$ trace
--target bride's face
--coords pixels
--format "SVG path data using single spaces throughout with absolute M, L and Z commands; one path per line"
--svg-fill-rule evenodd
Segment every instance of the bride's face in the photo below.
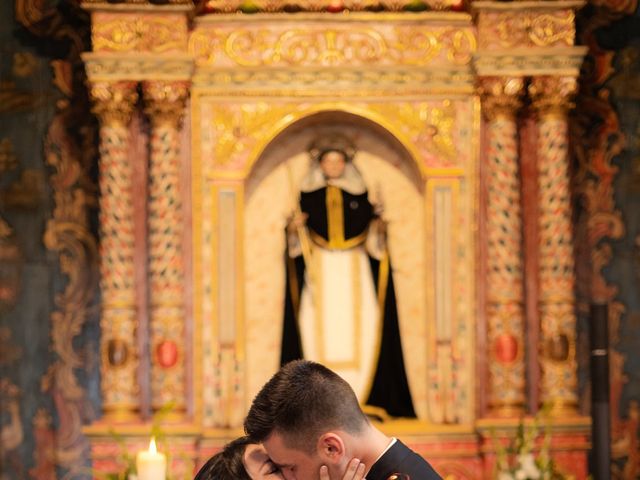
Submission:
M 323 155 L 320 161 L 320 166 L 326 178 L 331 179 L 338 178 L 343 175 L 345 168 L 346 160 L 343 153 L 338 151 L 329 151 Z
M 243 461 L 246 471 L 252 480 L 279 480 L 284 478 L 277 467 L 272 462 L 263 446 L 259 444 L 249 444 L 245 449 Z

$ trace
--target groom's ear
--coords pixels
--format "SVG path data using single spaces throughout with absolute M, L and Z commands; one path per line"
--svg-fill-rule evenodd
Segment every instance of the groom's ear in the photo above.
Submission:
M 318 440 L 317 445 L 318 452 L 324 464 L 325 463 L 336 463 L 341 460 L 345 453 L 345 445 L 343 440 L 338 433 L 328 432 L 321 435 Z

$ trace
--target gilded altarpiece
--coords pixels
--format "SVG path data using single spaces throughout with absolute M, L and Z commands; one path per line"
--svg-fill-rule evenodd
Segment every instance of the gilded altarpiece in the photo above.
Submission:
M 435 5 L 433 11 L 413 12 L 381 2 L 380 12 L 365 11 L 366 2 L 344 2 L 350 8 L 336 15 L 304 1 L 296 14 L 281 12 L 269 1 L 261 13 L 242 14 L 233 2 L 205 2 L 213 13 L 188 20 L 189 4 L 180 0 L 157 6 L 136 1 L 114 6 L 92 1 L 84 5 L 92 11 L 94 50 L 84 58 L 98 108 L 104 100 L 96 95 L 105 81 L 120 101 L 139 91 L 151 121 L 149 175 L 161 175 L 172 201 L 148 205 L 150 235 L 165 209 L 173 221 L 165 242 L 174 250 L 149 253 L 150 318 L 125 320 L 139 338 L 127 339 L 144 346 L 125 367 L 143 377 L 141 394 L 155 398 L 122 403 L 109 391 L 107 410 L 119 413 L 89 427 L 95 464 L 108 470 L 108 423 L 140 418 L 119 427 L 138 446 L 149 425 L 139 411 L 156 410 L 154 385 L 170 385 L 170 398 L 181 408 L 167 429 L 175 451 L 187 452 L 182 472 L 200 463 L 241 430 L 242 420 L 254 394 L 278 367 L 282 321 L 284 229 L 296 199 L 310 141 L 324 131 L 338 130 L 353 139 L 357 149 L 355 162 L 374 195 L 383 200 L 393 267 L 406 369 L 417 418 L 382 422 L 383 431 L 404 439 L 427 458 L 444 477 L 484 479 L 495 473 L 494 434 L 503 439 L 514 435 L 531 391 L 562 413 L 554 419 L 554 442 L 561 468 L 579 478 L 585 477 L 588 422 L 574 410 L 575 337 L 563 330 L 550 329 L 525 315 L 521 216 L 519 204 L 518 117 L 528 91 L 542 120 L 556 119 L 560 137 L 570 91 L 560 97 L 552 112 L 539 97 L 539 88 L 547 77 L 574 79 L 584 51 L 573 47 L 573 2 L 521 2 L 514 4 L 475 2 L 472 13 L 452 10 L 451 5 Z M 526 328 L 542 328 L 544 345 L 568 345 L 552 359 L 527 348 Z M 572 292 L 556 296 L 542 297 L 539 311 L 572 310 Z M 101 139 L 127 142 L 128 130 L 104 116 Z M 527 385 L 522 372 L 553 363 L 553 375 L 543 371 L 543 387 Z M 165 280 L 186 299 L 163 306 L 162 292 L 153 290 Z M 155 278 L 166 260 L 189 257 L 185 267 L 175 268 L 168 279 Z M 179 192 L 179 159 L 189 172 L 188 191 Z M 568 378 L 566 394 L 554 396 L 555 375 Z M 562 163 L 567 159 L 561 140 L 551 154 Z M 102 368 L 106 379 L 119 367 L 105 359 Z M 564 189 L 563 179 L 540 187 Z M 573 316 L 568 315 L 561 327 L 571 330 Z M 185 104 L 185 85 L 189 86 L 190 100 Z M 561 203 L 562 219 L 570 206 Z
M 204 425 L 215 428 L 239 426 L 251 398 L 278 365 L 282 319 L 284 227 L 297 193 L 294 189 L 306 166 L 306 149 L 314 136 L 327 129 L 337 129 L 357 139 L 356 165 L 384 199 L 404 343 L 409 380 L 419 420 L 388 423 L 385 427 L 421 435 L 444 423 L 458 424 L 451 433 L 469 432 L 474 416 L 473 357 L 462 353 L 473 349 L 474 312 L 474 228 L 479 122 L 479 103 L 474 96 L 469 62 L 476 45 L 468 14 L 432 15 L 375 15 L 360 13 L 336 19 L 310 13 L 292 20 L 275 17 L 244 19 L 203 18 L 190 37 L 189 50 L 195 54 L 196 68 L 192 90 L 192 134 L 194 217 L 203 220 L 194 226 L 195 305 L 196 338 L 201 338 L 201 400 L 197 410 Z

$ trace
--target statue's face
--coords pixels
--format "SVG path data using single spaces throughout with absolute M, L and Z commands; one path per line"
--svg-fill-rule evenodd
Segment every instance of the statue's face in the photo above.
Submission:
M 329 151 L 323 155 L 320 161 L 320 166 L 326 178 L 333 179 L 340 177 L 344 172 L 346 163 L 346 159 L 343 153 L 338 151 Z

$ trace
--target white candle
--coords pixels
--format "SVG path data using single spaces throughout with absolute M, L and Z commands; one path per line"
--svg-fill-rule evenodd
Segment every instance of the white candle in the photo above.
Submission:
M 162 453 L 158 452 L 156 448 L 155 438 L 151 437 L 148 451 L 142 451 L 138 452 L 136 459 L 137 476 L 139 480 L 166 480 L 166 456 Z

